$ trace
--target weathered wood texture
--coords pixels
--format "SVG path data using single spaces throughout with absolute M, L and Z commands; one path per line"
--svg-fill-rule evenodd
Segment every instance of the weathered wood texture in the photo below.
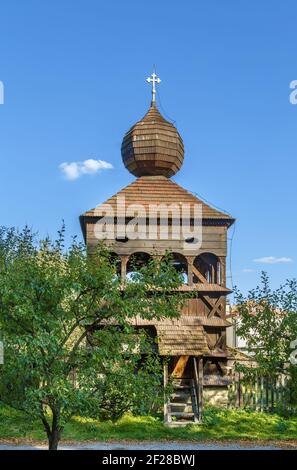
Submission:
M 192 207 L 191 215 L 194 215 L 193 209 L 196 204 L 201 204 L 202 208 L 202 215 L 203 219 L 213 219 L 225 221 L 226 225 L 230 225 L 234 220 L 230 215 L 222 212 L 210 206 L 190 192 L 186 190 L 168 178 L 161 176 L 142 176 L 137 179 L 101 204 L 85 213 L 84 216 L 102 216 L 102 205 L 110 205 L 114 211 L 114 215 L 116 215 L 117 204 L 122 200 L 117 198 L 125 198 L 125 209 L 134 204 L 140 204 L 145 208 L 147 217 L 149 214 L 149 209 L 151 209 L 151 215 L 158 213 L 157 208 L 151 207 L 155 205 L 167 204 L 165 205 L 176 204 L 179 209 L 181 204 L 190 204 Z M 132 207 L 130 217 L 133 217 L 132 210 L 135 211 L 137 209 Z M 176 208 L 172 207 L 173 214 L 177 213 Z
M 101 204 L 83 214 L 80 218 L 83 233 L 90 255 L 96 248 L 101 239 L 117 258 L 117 275 L 121 277 L 121 287 L 125 289 L 127 278 L 136 268 L 135 258 L 146 264 L 152 255 L 159 261 L 169 251 L 172 255 L 171 263 L 183 277 L 184 283 L 179 289 L 187 297 L 192 296 L 185 301 L 180 317 L 175 319 L 147 320 L 137 317 L 129 320 L 135 329 L 144 328 L 155 338 L 159 355 L 167 358 L 176 368 L 168 367 L 164 360 L 164 387 L 166 388 L 170 374 L 188 380 L 198 406 L 193 407 L 195 418 L 201 419 L 203 406 L 203 385 L 225 387 L 228 383 L 225 365 L 229 359 L 226 344 L 226 328 L 230 325 L 226 318 L 226 296 L 231 292 L 226 286 L 227 231 L 234 221 L 230 215 L 213 207 L 169 179 L 183 166 L 184 148 L 182 140 L 176 128 L 165 120 L 153 104 L 145 116 L 130 129 L 124 137 L 121 150 L 125 166 L 137 179 Z M 164 395 L 164 411 L 165 421 L 170 422 L 173 403 L 169 403 Z
M 173 377 L 179 377 L 177 378 L 183 377 L 185 371 L 189 358 L 189 356 L 187 355 L 183 355 L 181 356 L 180 356 L 177 362 L 174 367 L 172 374 Z
M 177 130 L 174 125 L 165 120 L 156 107 L 155 103 L 152 103 L 151 107 L 144 117 L 129 130 L 124 137 L 121 148 L 122 158 L 127 169 L 136 176 L 149 175 L 164 175 L 169 177 L 175 174 L 180 168 L 183 162 L 184 156 L 184 149 L 183 142 Z
M 245 379 L 242 373 L 236 373 L 232 378 L 230 385 L 228 387 L 228 406 L 231 408 L 246 408 L 253 409 L 257 411 L 272 411 L 276 409 L 296 412 L 296 405 L 292 399 L 288 385 L 288 377 L 281 375 L 274 379 L 273 380 L 267 377 L 258 377 L 253 380 L 249 380 Z
M 198 404 L 199 416 L 199 420 L 203 419 L 202 418 L 203 404 L 203 363 L 203 357 L 200 357 L 198 360 L 198 394 L 199 392 L 198 399 Z
M 160 355 L 170 356 L 174 356 L 206 354 L 211 354 L 208 347 L 202 326 L 196 325 L 195 327 L 184 323 L 176 324 L 165 322 L 156 325 L 158 340 L 158 346 Z
M 225 319 L 225 311 L 223 308 L 221 311 L 219 317 L 211 315 L 210 314 L 213 309 L 212 305 L 216 303 L 219 298 L 217 295 L 213 297 L 212 302 L 214 303 L 211 305 L 205 301 L 203 293 L 201 294 L 201 298 L 197 298 L 185 299 L 184 304 L 182 311 L 182 314 L 192 316 L 207 317 L 207 322 L 204 318 L 205 324 L 214 325 L 219 325 L 222 318 Z M 225 322 L 224 325 L 232 325 L 228 322 Z
M 129 255 L 138 252 L 146 252 L 152 255 L 160 255 L 164 254 L 168 251 L 193 257 L 197 256 L 203 253 L 211 253 L 221 258 L 225 257 L 227 253 L 226 232 L 226 227 L 222 226 L 217 227 L 213 226 L 203 226 L 201 233 L 201 244 L 188 244 L 183 237 L 181 232 L 180 240 L 175 240 L 171 239 L 171 233 L 169 229 L 168 239 L 158 238 L 158 235 L 151 239 L 148 234 L 142 232 L 141 239 L 129 239 L 125 242 L 115 240 L 116 233 L 108 232 L 111 235 L 103 241 L 111 250 L 120 255 Z M 85 227 L 86 231 L 86 236 L 88 247 L 90 251 L 94 250 L 98 244 L 102 231 L 96 233 L 96 224 L 91 222 L 87 222 Z
M 169 412 L 168 406 L 169 400 L 167 396 L 166 395 L 166 389 L 168 385 L 168 381 L 169 377 L 168 372 L 168 365 L 166 361 L 164 361 L 163 366 L 163 377 L 164 397 L 164 422 L 167 423 L 171 422 L 171 416 Z

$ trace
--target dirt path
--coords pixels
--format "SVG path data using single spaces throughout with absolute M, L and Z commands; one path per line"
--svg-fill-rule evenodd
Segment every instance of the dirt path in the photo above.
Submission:
M 62 441 L 59 448 L 62 450 L 220 450 L 224 449 L 229 450 L 247 450 L 245 449 L 257 450 L 297 449 L 297 441 L 242 441 L 201 441 L 197 442 L 181 441 L 119 441 L 101 442 L 95 441 L 73 442 Z M 47 450 L 47 442 L 19 440 L 0 440 L 0 450 Z

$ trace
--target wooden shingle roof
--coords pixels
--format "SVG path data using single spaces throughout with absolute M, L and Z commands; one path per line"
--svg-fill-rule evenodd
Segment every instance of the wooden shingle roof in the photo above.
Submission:
M 157 109 L 155 102 L 152 102 L 151 107 L 144 117 L 133 126 L 125 135 L 122 143 L 121 150 L 123 161 L 127 169 L 136 176 L 153 175 L 162 175 L 170 177 L 176 173 L 182 165 L 184 157 L 184 149 L 183 142 L 175 126 L 164 118 Z
M 204 332 L 203 327 L 198 325 L 194 326 L 181 323 L 177 324 L 171 323 L 156 324 L 158 340 L 159 355 L 171 356 L 188 355 L 209 355 L 210 351 L 206 339 Z
M 157 332 L 159 354 L 162 355 L 172 356 L 179 355 L 211 355 L 206 339 L 205 333 L 202 324 L 202 319 L 196 316 L 186 316 L 182 315 L 179 317 L 174 319 L 152 320 L 148 320 L 138 317 L 130 321 L 131 324 L 137 326 L 142 327 L 151 325 L 155 327 Z
M 207 319 L 206 317 L 202 317 L 189 315 L 181 315 L 177 318 L 151 319 L 145 319 L 139 316 L 129 319 L 128 322 L 131 326 L 142 328 L 147 327 L 155 327 L 157 335 L 158 351 L 161 356 L 195 355 L 196 356 L 202 355 L 219 357 L 220 356 L 225 357 L 227 353 L 218 351 L 210 350 L 208 345 L 204 326 L 215 326 L 219 327 L 226 326 L 230 326 L 230 323 L 220 318 Z M 117 320 L 111 319 L 102 321 L 100 325 L 117 324 Z
M 221 221 L 230 226 L 235 220 L 228 214 L 220 211 L 210 206 L 190 192 L 186 190 L 170 179 L 164 176 L 141 176 L 103 203 L 112 207 L 116 212 L 117 204 L 117 197 L 125 197 L 125 208 L 132 204 L 140 204 L 148 211 L 150 205 L 158 205 L 163 204 L 168 205 L 175 204 L 181 207 L 182 204 L 187 204 L 191 206 L 192 212 L 195 204 L 202 204 L 202 218 L 215 221 Z M 94 217 L 102 215 L 102 203 L 96 207 L 84 213 L 82 217 Z

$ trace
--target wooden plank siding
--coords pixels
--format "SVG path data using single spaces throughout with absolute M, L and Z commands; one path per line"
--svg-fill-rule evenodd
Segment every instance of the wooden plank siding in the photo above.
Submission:
M 152 239 L 153 240 L 148 239 L 149 233 L 146 234 L 147 239 L 129 240 L 124 243 L 111 238 L 105 240 L 106 245 L 115 252 L 119 254 L 131 254 L 138 251 L 144 251 L 152 255 L 164 254 L 167 250 L 189 256 L 197 256 L 200 254 L 208 252 L 214 254 L 219 257 L 226 256 L 227 252 L 227 231 L 225 226 L 221 226 L 217 227 L 213 226 L 210 227 L 202 226 L 202 245 L 195 249 L 195 245 L 186 244 L 185 240 L 171 240 L 171 229 L 168 230 L 168 240 L 164 240 L 156 238 Z M 86 235 L 88 243 L 88 248 L 91 250 L 95 248 L 99 241 L 95 233 L 97 224 L 88 222 L 86 225 Z M 158 234 L 160 233 L 158 229 Z
M 184 305 L 181 312 L 183 315 L 207 317 L 211 311 L 209 306 L 204 302 L 203 298 L 194 298 L 192 299 L 185 299 L 184 301 Z M 212 298 L 214 299 L 218 299 L 218 295 L 213 294 Z

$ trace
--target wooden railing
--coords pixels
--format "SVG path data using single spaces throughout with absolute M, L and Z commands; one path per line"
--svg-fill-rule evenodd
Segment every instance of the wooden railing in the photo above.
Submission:
M 288 378 L 284 375 L 282 375 L 273 380 L 266 377 L 259 377 L 253 380 L 247 380 L 239 373 L 234 376 L 232 384 L 228 388 L 228 406 L 231 408 L 242 408 L 251 409 L 262 412 L 267 411 L 282 410 L 292 410 L 297 408 L 292 403 L 289 386 L 287 386 Z
M 202 357 L 197 359 L 198 358 L 194 357 L 193 358 L 194 382 L 195 389 L 197 401 L 197 415 L 198 421 L 202 421 L 203 401 L 203 361 Z

